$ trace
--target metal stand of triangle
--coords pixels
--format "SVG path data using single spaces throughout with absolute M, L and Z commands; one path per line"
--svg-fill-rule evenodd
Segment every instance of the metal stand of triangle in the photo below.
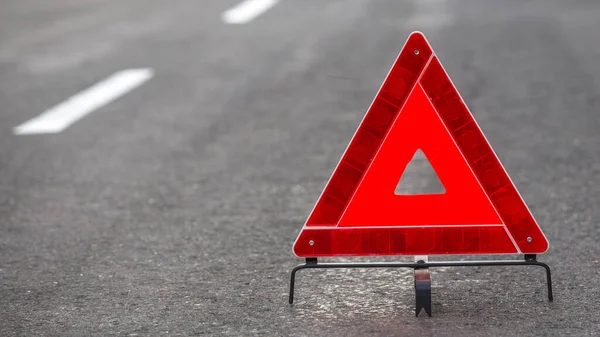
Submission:
M 296 274 L 299 270 L 306 269 L 339 269 L 343 268 L 347 269 L 382 268 L 409 268 L 414 270 L 415 276 L 415 303 L 416 315 L 417 317 L 423 308 L 429 316 L 432 316 L 431 293 L 431 280 L 429 272 L 429 268 L 440 267 L 474 267 L 497 266 L 537 266 L 545 269 L 548 301 L 553 302 L 553 293 L 550 267 L 546 264 L 537 260 L 535 254 L 525 254 L 523 260 L 504 260 L 472 261 L 440 261 L 430 262 L 418 261 L 414 263 L 396 263 L 392 262 L 376 263 L 318 263 L 318 258 L 306 258 L 306 263 L 296 266 L 291 273 L 289 293 L 289 304 L 294 304 L 294 297 Z

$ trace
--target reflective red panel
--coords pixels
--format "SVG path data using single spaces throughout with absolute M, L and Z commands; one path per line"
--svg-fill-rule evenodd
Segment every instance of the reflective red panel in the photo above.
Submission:
M 295 255 L 302 257 L 341 256 L 392 255 L 480 254 L 541 253 L 547 249 L 548 243 L 489 144 L 422 34 L 412 33 L 373 102 L 306 223 L 294 246 Z M 394 190 L 407 164 L 419 148 L 425 154 L 446 190 L 445 194 L 395 195 Z
M 295 255 L 303 257 L 358 256 L 415 255 L 468 254 L 477 254 L 518 253 L 506 231 L 504 226 L 439 227 L 377 228 L 326 228 L 320 229 L 304 228 L 300 235 L 294 248 Z

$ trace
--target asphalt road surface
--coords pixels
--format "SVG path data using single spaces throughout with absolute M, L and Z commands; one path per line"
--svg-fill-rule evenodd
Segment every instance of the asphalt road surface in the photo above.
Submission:
M 237 8 L 238 0 L 130 0 L 1 0 L 0 15 L 0 336 L 107 336 L 210 335 L 221 336 L 599 336 L 600 326 L 600 49 L 600 5 L 597 1 L 363 0 L 302 0 L 260 1 Z M 407 37 L 413 29 L 424 32 L 550 241 L 550 250 L 539 259 L 550 264 L 554 273 L 555 302 L 547 302 L 542 268 L 450 268 L 433 270 L 433 317 L 415 316 L 412 272 L 398 270 L 304 271 L 299 274 L 295 305 L 287 304 L 289 271 L 302 260 L 292 255 L 292 243 Z M 59 131 L 18 134 L 17 127 L 113 75 L 131 69 L 145 69 L 149 76 L 109 100 L 105 86 L 101 95 L 105 100 L 75 120 L 71 113 L 92 101 L 89 95 L 44 120 L 72 119 Z

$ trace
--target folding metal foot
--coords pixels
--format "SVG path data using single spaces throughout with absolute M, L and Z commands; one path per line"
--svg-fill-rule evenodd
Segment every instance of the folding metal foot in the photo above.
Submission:
M 428 268 L 424 268 L 422 269 L 415 269 L 414 272 L 415 285 L 416 305 L 416 311 L 415 313 L 417 317 L 423 308 L 430 318 L 431 316 L 431 282 L 430 273 Z
M 351 268 L 409 268 L 414 269 L 416 302 L 416 315 L 418 316 L 423 308 L 431 317 L 431 280 L 429 272 L 429 268 L 440 267 L 478 267 L 492 266 L 496 267 L 503 266 L 534 266 L 543 267 L 546 273 L 547 295 L 549 301 L 553 301 L 553 293 L 550 267 L 545 263 L 536 260 L 536 255 L 529 254 L 524 256 L 523 260 L 478 261 L 445 261 L 427 262 L 426 259 L 419 259 L 414 263 L 396 263 L 392 262 L 374 263 L 318 263 L 317 258 L 307 258 L 305 263 L 297 266 L 292 270 L 290 280 L 289 299 L 289 303 L 293 305 L 294 299 L 295 277 L 298 271 L 304 269 L 328 269 Z

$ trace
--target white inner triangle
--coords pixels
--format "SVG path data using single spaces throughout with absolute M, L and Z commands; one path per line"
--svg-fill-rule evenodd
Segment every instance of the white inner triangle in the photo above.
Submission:
M 407 165 L 395 189 L 394 193 L 397 195 L 412 195 L 435 194 L 443 194 L 446 192 L 443 185 L 429 161 L 421 149 L 418 149 L 411 160 Z

